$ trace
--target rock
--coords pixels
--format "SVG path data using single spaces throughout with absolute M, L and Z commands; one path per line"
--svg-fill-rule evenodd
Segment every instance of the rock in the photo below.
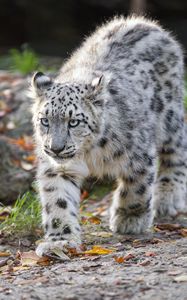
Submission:
M 4 109 L 5 112 L 0 119 L 0 161 L 0 202 L 6 205 L 13 203 L 16 199 L 30 188 L 34 177 L 34 166 L 29 168 L 32 171 L 27 171 L 23 168 L 24 162 L 27 163 L 27 157 L 33 155 L 32 138 L 32 128 L 30 108 L 31 100 L 27 95 L 28 91 L 28 80 L 16 75 L 11 75 L 8 73 L 2 78 L 0 75 L 0 83 L 3 87 L 3 78 L 6 78 L 6 84 L 4 84 L 5 89 L 0 91 L 0 111 Z M 29 140 L 30 148 L 24 144 L 26 138 L 27 145 Z

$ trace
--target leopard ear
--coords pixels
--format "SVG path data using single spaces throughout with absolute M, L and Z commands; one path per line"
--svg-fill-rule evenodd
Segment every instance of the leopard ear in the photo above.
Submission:
M 91 83 L 92 90 L 96 92 L 100 90 L 103 86 L 104 82 L 104 78 L 103 74 L 100 74 L 96 77 L 94 77 Z
M 40 95 L 41 95 L 43 90 L 49 87 L 52 83 L 52 82 L 51 78 L 41 72 L 37 72 L 33 75 L 31 83 L 32 87 L 33 88 L 34 88 L 37 94 Z

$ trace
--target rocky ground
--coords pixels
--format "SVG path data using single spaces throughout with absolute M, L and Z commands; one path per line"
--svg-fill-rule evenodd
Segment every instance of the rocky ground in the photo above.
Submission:
M 36 262 L 33 252 L 29 252 L 36 246 L 31 241 L 29 237 L 19 238 L 19 240 L 14 238 L 1 237 L 0 255 L 8 251 L 12 252 L 10 257 L 6 258 L 1 257 L 0 265 L 4 264 L 0 269 L 1 274 L 0 285 L 0 299 L 20 300 L 33 299 L 64 299 L 73 300 L 92 299 L 96 300 L 103 299 L 138 299 L 157 300 L 164 299 L 173 300 L 178 299 L 183 300 L 187 300 L 187 218 L 183 216 L 178 217 L 178 220 L 170 220 L 166 223 L 159 221 L 155 224 L 151 231 L 141 236 L 128 236 L 112 235 L 108 228 L 108 220 L 107 207 L 110 199 L 106 198 L 101 201 L 88 200 L 81 214 L 92 217 L 82 217 L 84 232 L 83 236 L 84 244 L 84 250 L 80 253 L 69 253 L 70 260 L 66 261 L 62 261 L 58 259 L 48 258 L 42 262 Z M 3 264 L 4 260 L 8 260 L 8 262 Z
M 31 99 L 27 96 L 29 88 L 29 78 L 24 77 L 19 74 L 11 74 L 5 71 L 1 71 L 0 74 L 0 158 L 4 157 L 0 161 L 0 202 L 6 204 L 13 203 L 17 198 L 19 194 L 22 194 L 28 190 L 33 180 L 34 168 L 32 157 L 33 155 L 32 127 L 30 110 L 29 109 L 31 105 Z
M 110 197 L 91 197 L 85 194 L 81 207 L 81 221 L 83 225 L 83 247 L 81 253 L 77 253 L 72 250 L 68 252 L 69 261 L 64 261 L 59 258 L 47 257 L 41 260 L 34 254 L 38 232 L 33 236 L 9 236 L 4 232 L 0 232 L 0 299 L 16 300 L 39 299 L 67 299 L 71 300 L 94 299 L 145 299 L 149 300 L 172 299 L 187 300 L 187 216 L 181 214 L 176 220 L 157 220 L 151 230 L 142 236 L 127 236 L 113 235 L 108 229 L 108 210 Z M 0 161 L 0 201 L 5 204 L 12 203 L 21 194 L 31 188 L 35 165 L 35 158 L 33 152 L 33 147 L 31 117 L 28 108 L 32 102 L 26 94 L 29 79 L 18 75 L 12 75 L 1 71 L 0 76 L 0 158 L 4 157 Z

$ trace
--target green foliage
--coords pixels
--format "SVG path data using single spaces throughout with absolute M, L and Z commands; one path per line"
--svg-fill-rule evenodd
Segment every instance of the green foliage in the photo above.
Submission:
M 21 235 L 34 233 L 35 230 L 41 226 L 41 209 L 40 204 L 35 194 L 31 192 L 26 192 L 22 197 L 18 198 L 14 205 L 10 214 L 0 225 L 0 229 L 1 231 L 11 235 L 16 234 Z
M 9 51 L 10 55 L 10 68 L 14 71 L 18 71 L 24 75 L 36 70 L 38 68 L 39 64 L 39 60 L 37 56 L 34 51 L 27 47 L 26 47 L 21 51 L 16 49 L 12 49 Z

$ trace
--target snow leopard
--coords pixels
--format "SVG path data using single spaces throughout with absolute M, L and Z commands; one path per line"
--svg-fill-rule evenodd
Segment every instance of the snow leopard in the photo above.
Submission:
M 79 248 L 81 244 L 81 228 L 79 222 L 79 206 L 81 186 L 85 178 L 91 175 L 100 178 L 107 176 L 117 181 L 117 187 L 113 194 L 112 203 L 110 209 L 110 228 L 114 233 L 127 234 L 139 234 L 149 229 L 152 224 L 154 216 L 175 216 L 179 213 L 186 211 L 186 185 L 187 165 L 185 139 L 184 110 L 183 104 L 184 82 L 183 52 L 180 45 L 171 34 L 163 29 L 158 23 L 143 17 L 115 17 L 100 27 L 89 37 L 82 44 L 63 65 L 58 75 L 53 79 L 48 75 L 38 72 L 34 74 L 31 83 L 33 95 L 33 120 L 38 161 L 37 179 L 42 208 L 42 216 L 45 238 L 37 247 L 36 252 L 40 257 L 57 247 L 64 251 L 68 247 L 74 247 Z

